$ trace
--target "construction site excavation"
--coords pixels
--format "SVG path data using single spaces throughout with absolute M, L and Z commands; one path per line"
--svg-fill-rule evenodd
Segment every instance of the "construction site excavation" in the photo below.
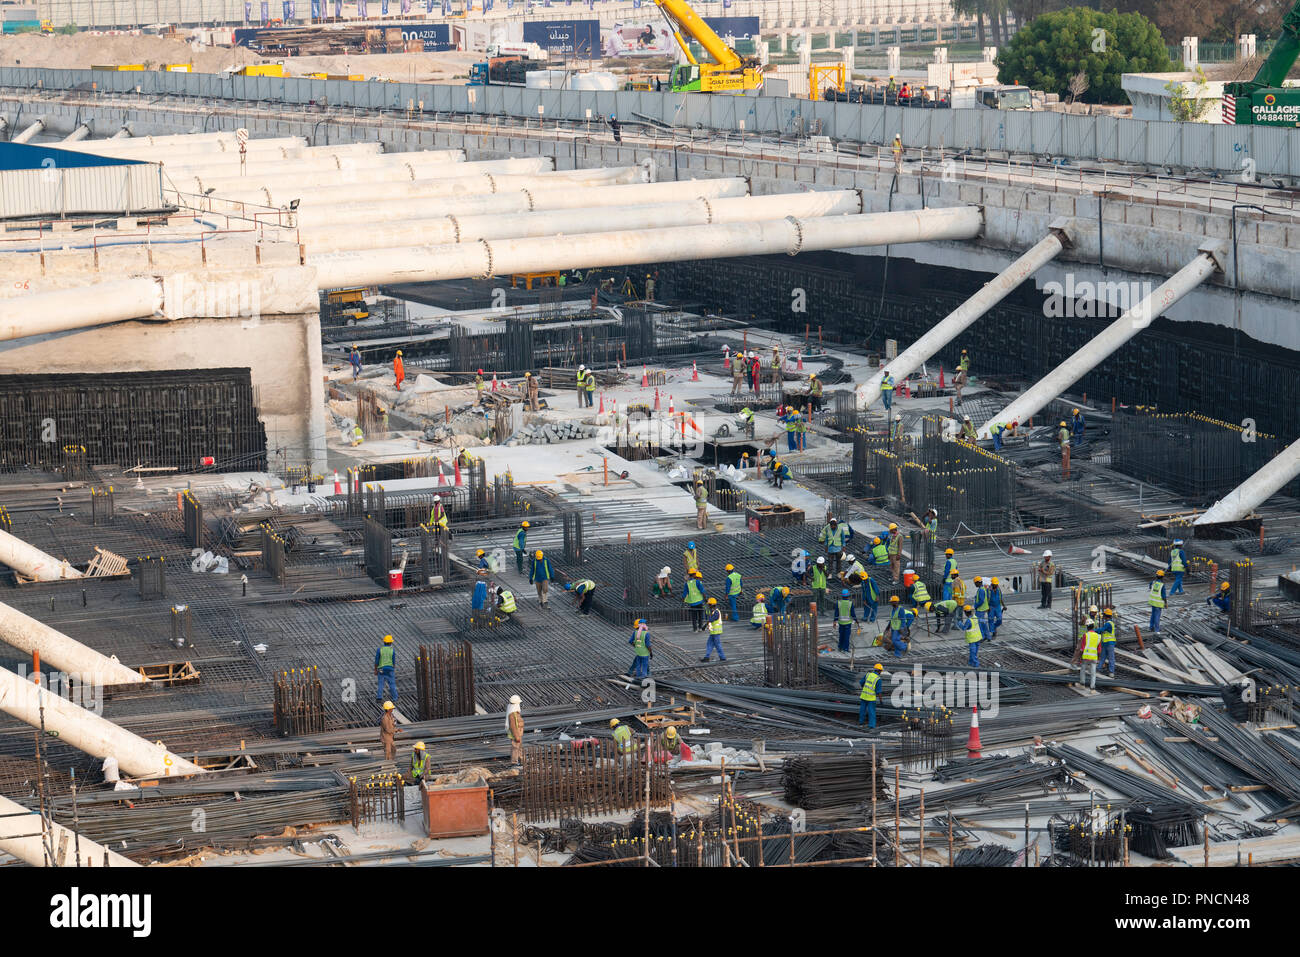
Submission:
M 20 885 L 37 868 L 149 868 L 161 900 L 199 872 L 296 868 L 740 868 L 780 870 L 1006 868 L 1113 869 L 1072 893 L 1157 892 L 1177 875 L 1226 892 L 1246 869 L 1300 864 L 1300 339 L 1295 326 L 1300 234 L 1291 187 L 1239 187 L 1229 200 L 1189 173 L 1175 210 L 1134 170 L 1013 170 L 996 156 L 946 179 L 942 152 L 865 148 L 831 166 L 809 137 L 731 141 L 702 125 L 688 140 L 636 119 L 501 117 L 224 100 L 59 86 L 0 87 L 0 278 L 0 872 Z M 948 873 L 940 893 L 962 902 L 966 887 Z

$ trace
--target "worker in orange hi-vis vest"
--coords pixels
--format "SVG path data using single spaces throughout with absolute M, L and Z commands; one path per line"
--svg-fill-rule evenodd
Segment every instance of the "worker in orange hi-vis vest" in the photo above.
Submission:
M 400 391 L 405 377 L 404 366 L 401 350 L 397 350 L 393 363 L 393 367 L 395 376 L 396 388 Z

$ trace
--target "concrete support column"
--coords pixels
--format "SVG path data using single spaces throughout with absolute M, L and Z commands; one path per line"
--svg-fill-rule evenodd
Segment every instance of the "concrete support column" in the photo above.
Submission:
M 110 867 L 136 867 L 140 865 L 102 845 L 76 833 L 56 822 L 50 822 L 52 855 L 43 839 L 42 822 L 39 813 L 0 795 L 0 849 L 33 867 L 53 866 Z

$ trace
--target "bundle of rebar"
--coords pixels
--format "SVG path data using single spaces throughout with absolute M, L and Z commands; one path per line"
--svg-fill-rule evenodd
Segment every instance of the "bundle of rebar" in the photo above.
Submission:
M 283 737 L 313 733 L 325 730 L 325 711 L 323 701 L 323 689 L 315 665 L 307 668 L 283 671 L 276 675 L 274 685 L 273 719 L 277 734 Z
M 1238 561 L 1229 566 L 1229 577 L 1231 600 L 1229 619 L 1231 626 L 1237 628 L 1249 628 L 1252 622 L 1253 598 L 1253 564 L 1250 560 Z
M 1129 829 L 1129 839 L 1131 848 L 1141 854 L 1157 860 L 1171 859 L 1173 855 L 1168 851 L 1169 847 L 1194 846 L 1201 843 L 1198 817 L 1184 807 L 1153 803 L 1133 807 L 1126 812 L 1126 822 Z
M 545 820 L 601 813 L 645 806 L 647 799 L 652 807 L 667 804 L 670 797 L 670 777 L 666 762 L 666 754 L 656 747 L 654 736 L 633 736 L 633 750 L 621 753 L 614 743 L 601 739 L 585 739 L 580 741 L 532 746 L 526 749 L 522 775 L 522 811 L 528 820 Z
M 902 764 L 913 769 L 933 769 L 946 760 L 956 747 L 957 741 L 954 731 L 952 712 L 945 708 L 925 708 L 904 711 L 900 719 L 902 727 Z
M 866 755 L 817 755 L 788 758 L 784 764 L 782 778 L 785 800 L 796 807 L 811 810 L 833 807 L 853 806 L 872 799 L 873 779 L 877 798 L 886 797 L 884 774 L 878 767 L 873 771 L 872 759 Z
M 1019 858 L 1019 853 L 1000 845 L 986 844 L 971 848 L 966 848 L 958 852 L 953 861 L 953 867 L 1009 867 Z
M 1119 814 L 1094 814 L 1090 811 L 1083 811 L 1074 816 L 1057 816 L 1049 821 L 1049 835 L 1056 850 L 1070 853 L 1089 866 L 1122 864 L 1126 833 L 1124 825 Z
M 772 687 L 805 688 L 815 685 L 818 680 L 818 640 L 817 621 L 807 613 L 770 617 L 763 629 L 764 683 Z
M 475 714 L 475 692 L 472 642 L 460 640 L 444 645 L 428 646 L 421 644 L 415 657 L 417 713 L 421 721 Z
M 376 775 L 363 780 L 353 777 L 349 779 L 349 799 L 353 826 L 358 829 L 361 823 L 372 822 L 405 822 L 405 803 L 404 782 L 399 774 L 391 773 L 386 775 Z

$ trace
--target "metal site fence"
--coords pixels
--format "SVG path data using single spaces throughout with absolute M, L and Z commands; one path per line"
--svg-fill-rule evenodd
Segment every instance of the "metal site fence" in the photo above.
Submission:
M 1141 410 L 1133 414 L 1117 414 L 1111 425 L 1112 466 L 1115 470 L 1143 481 L 1152 483 L 1189 498 L 1192 504 L 1210 503 L 1230 491 L 1276 456 L 1281 446 L 1276 436 L 1195 413 L 1167 414 Z M 1291 482 L 1287 490 L 1290 495 L 1300 491 L 1300 482 Z

